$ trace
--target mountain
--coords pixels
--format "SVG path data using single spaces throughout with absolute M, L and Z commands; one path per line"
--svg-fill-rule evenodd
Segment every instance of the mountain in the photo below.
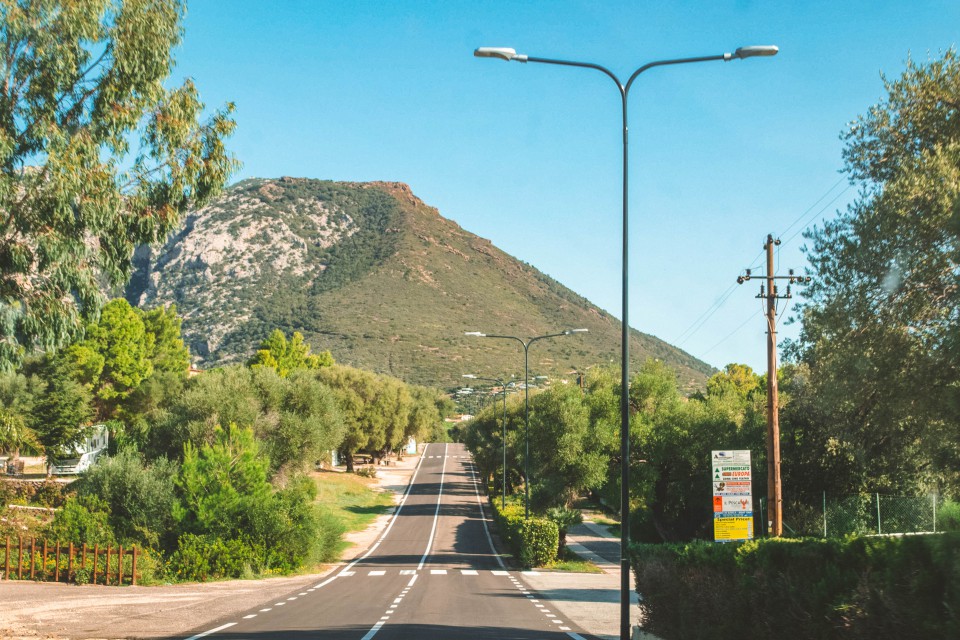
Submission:
M 467 337 L 465 330 L 527 337 L 584 327 L 589 333 L 539 341 L 530 347 L 530 375 L 564 376 L 575 369 L 620 362 L 620 324 L 617 319 L 543 273 L 497 249 L 490 241 L 467 232 L 418 199 L 404 183 L 346 183 L 287 177 L 278 179 L 247 179 L 231 187 L 215 202 L 186 216 L 183 226 L 160 250 L 141 249 L 134 258 L 138 269 L 126 292 L 131 303 L 144 307 L 175 303 L 183 320 L 183 334 L 200 366 L 207 367 L 245 360 L 273 329 L 302 332 L 315 351 L 329 349 L 338 362 L 386 373 L 410 382 L 445 388 L 459 386 L 465 373 L 496 377 L 523 376 L 523 350 L 516 341 Z M 713 367 L 652 336 L 632 331 L 631 359 L 637 366 L 648 358 L 658 358 L 678 369 L 682 389 L 700 388 Z

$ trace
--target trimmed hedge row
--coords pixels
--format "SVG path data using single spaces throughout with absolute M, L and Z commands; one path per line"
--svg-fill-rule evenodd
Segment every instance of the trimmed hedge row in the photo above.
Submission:
M 634 545 L 631 551 L 644 620 L 644 629 L 665 640 L 681 639 L 744 640 L 767 638 L 843 639 L 960 638 L 960 532 L 926 536 L 851 538 L 843 540 L 799 539 L 765 539 L 736 544 L 695 543 L 682 545 Z
M 559 541 L 559 530 L 557 525 L 549 519 L 537 517 L 525 519 L 522 505 L 508 504 L 503 510 L 491 500 L 492 510 L 502 536 L 515 556 L 524 567 L 534 567 L 546 565 L 556 560 Z

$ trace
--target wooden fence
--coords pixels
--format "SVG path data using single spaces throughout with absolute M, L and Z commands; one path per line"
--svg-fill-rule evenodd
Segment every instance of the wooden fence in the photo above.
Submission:
M 122 545 L 115 548 L 111 545 L 103 548 L 98 544 L 91 548 L 85 543 L 78 547 L 71 543 L 64 545 L 57 541 L 51 546 L 47 540 L 25 539 L 21 536 L 14 538 L 7 536 L 3 564 L 3 578 L 8 579 L 66 582 L 85 584 L 121 585 L 125 583 L 137 585 L 137 570 L 138 550 L 136 546 L 125 550 Z

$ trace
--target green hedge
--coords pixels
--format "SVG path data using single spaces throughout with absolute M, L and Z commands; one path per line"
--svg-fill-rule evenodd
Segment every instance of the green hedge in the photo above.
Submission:
M 682 545 L 636 545 L 630 550 L 647 631 L 665 640 L 681 639 L 742 640 L 773 638 L 831 639 L 840 638 L 881 640 L 907 638 L 943 639 L 960 637 L 960 532 L 925 536 L 852 538 L 844 540 L 799 539 L 766 539 L 736 544 L 694 543 Z
M 546 565 L 556 560 L 559 541 L 559 530 L 557 524 L 548 519 L 539 517 L 524 519 L 523 505 L 509 504 L 503 509 L 493 501 L 490 502 L 501 535 L 523 567 L 534 567 Z

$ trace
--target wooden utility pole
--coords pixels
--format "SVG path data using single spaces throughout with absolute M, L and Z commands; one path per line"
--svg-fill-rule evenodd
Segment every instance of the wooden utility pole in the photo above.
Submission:
M 769 234 L 763 247 L 766 252 L 766 293 L 762 284 L 760 292 L 756 297 L 767 301 L 765 315 L 767 326 L 767 364 L 768 368 L 767 391 L 767 492 L 768 513 L 767 533 L 778 538 L 783 532 L 780 441 L 778 413 L 779 406 L 778 397 L 776 338 L 776 300 L 792 298 L 790 285 L 794 283 L 808 283 L 812 278 L 796 276 L 791 268 L 788 276 L 775 276 L 774 247 L 782 242 Z M 787 279 L 789 282 L 785 296 L 779 294 L 776 284 L 776 279 Z M 751 271 L 747 270 L 746 275 L 737 277 L 738 284 L 751 279 Z

